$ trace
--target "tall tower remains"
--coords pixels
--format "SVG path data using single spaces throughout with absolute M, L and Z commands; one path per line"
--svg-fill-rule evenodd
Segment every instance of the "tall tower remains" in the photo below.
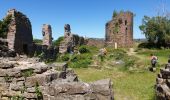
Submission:
M 22 13 L 14 9 L 10 9 L 7 14 L 7 16 L 11 16 L 11 21 L 9 25 L 8 26 L 7 41 L 8 39 L 8 48 L 15 51 L 16 52 L 20 54 L 27 54 L 29 50 L 31 45 L 32 45 L 33 39 L 32 32 L 32 28 L 30 20 Z
M 113 15 L 112 20 L 106 23 L 105 30 L 106 31 L 105 38 L 105 42 L 107 46 L 120 47 L 118 48 L 131 47 L 133 46 L 133 13 L 128 11 L 126 12 L 121 12 L 116 15 Z
M 52 39 L 53 41 L 52 34 L 52 30 L 51 25 L 45 24 L 43 24 L 42 32 L 43 38 L 43 45 L 50 46 L 52 46 Z

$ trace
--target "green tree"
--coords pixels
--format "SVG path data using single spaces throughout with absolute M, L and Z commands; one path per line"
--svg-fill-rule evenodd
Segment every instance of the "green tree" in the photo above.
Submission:
M 40 39 L 33 39 L 33 42 L 37 44 L 42 44 L 43 41 Z
M 58 38 L 58 39 L 53 42 L 54 46 L 59 46 L 60 44 L 64 39 L 64 37 L 62 36 Z
M 118 13 L 117 12 L 115 9 L 113 12 L 113 17 L 116 17 Z
M 156 47 L 166 46 L 167 43 L 170 42 L 169 40 L 170 38 L 170 21 L 168 17 L 159 16 L 153 17 L 144 16 L 142 25 L 140 26 L 139 27 L 142 32 L 148 40 L 149 43 L 154 43 L 158 46 Z

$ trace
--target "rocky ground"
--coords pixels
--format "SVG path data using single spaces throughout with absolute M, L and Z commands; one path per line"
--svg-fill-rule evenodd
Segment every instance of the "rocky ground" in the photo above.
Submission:
M 38 58 L 28 58 L 25 56 L 21 56 L 20 58 L 14 57 L 16 58 L 9 58 L 11 57 L 5 58 L 0 57 L 0 92 L 1 90 L 0 95 L 1 100 L 19 99 L 28 100 L 81 100 L 113 100 L 113 94 L 111 80 L 109 79 L 100 80 L 92 83 L 87 83 L 79 81 L 77 76 L 74 72 L 73 70 L 69 69 L 66 63 L 59 63 L 45 64 L 44 62 L 40 62 Z

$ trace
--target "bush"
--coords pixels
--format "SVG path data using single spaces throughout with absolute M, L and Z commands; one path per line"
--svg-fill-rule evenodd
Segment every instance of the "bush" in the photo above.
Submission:
M 72 68 L 87 68 L 90 63 L 91 65 L 92 59 L 92 58 L 91 54 L 82 54 L 80 55 L 73 55 L 71 58 L 70 63 L 69 61 L 69 66 Z
M 111 57 L 109 58 L 114 58 L 116 60 L 121 60 L 125 58 L 125 56 L 127 56 L 126 52 L 123 50 L 119 49 L 115 49 L 114 51 L 113 49 L 113 54 L 109 56 Z
M 69 61 L 70 57 L 70 55 L 68 54 L 61 56 L 61 60 L 64 61 Z
M 138 46 L 138 48 L 146 48 L 150 49 L 155 48 L 159 48 L 155 43 L 143 42 L 145 43 L 140 43 Z
M 79 48 L 79 52 L 82 53 L 89 53 L 90 52 L 89 48 L 88 50 L 86 46 L 80 46 Z

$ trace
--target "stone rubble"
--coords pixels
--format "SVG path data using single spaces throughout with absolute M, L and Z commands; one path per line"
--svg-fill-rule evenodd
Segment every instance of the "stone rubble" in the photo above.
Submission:
M 20 59 L 1 58 L 0 63 L 0 96 L 1 100 L 10 100 L 10 98 L 18 97 L 22 97 L 26 100 L 113 100 L 113 94 L 111 80 L 109 79 L 100 80 L 95 82 L 89 83 L 87 83 L 79 81 L 77 76 L 72 69 L 69 69 L 67 63 L 61 63 L 45 64 L 44 62 L 40 62 L 37 60 L 38 58 L 25 58 L 22 55 Z
M 158 100 L 170 100 L 170 64 L 167 64 L 165 67 L 165 68 L 160 69 L 160 73 L 158 75 L 156 79 L 156 84 L 155 89 L 156 87 L 155 91 L 156 89 L 156 96 Z

